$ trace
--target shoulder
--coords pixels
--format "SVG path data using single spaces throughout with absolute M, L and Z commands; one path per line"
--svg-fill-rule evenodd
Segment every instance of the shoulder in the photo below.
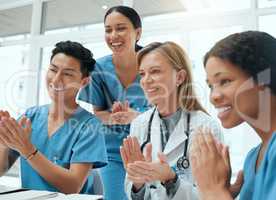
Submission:
M 112 59 L 112 55 L 106 55 L 106 56 L 99 58 L 96 60 L 96 68 L 104 69 L 102 68 L 105 66 L 109 66 L 109 65 L 113 66 Z
M 154 108 L 152 108 L 140 114 L 133 120 L 131 124 L 141 124 L 141 122 L 144 127 L 145 123 L 144 125 L 145 122 L 148 123 L 149 119 L 153 112 Z
M 211 127 L 215 125 L 218 126 L 219 126 L 219 124 L 217 120 L 213 117 L 202 111 L 194 111 L 190 112 L 191 114 L 191 121 L 195 124 L 199 126 L 205 125 L 203 126 L 209 126 L 207 127 L 211 126 Z
M 223 133 L 222 132 L 222 128 L 220 124 L 217 119 L 213 117 L 202 111 L 192 111 L 191 114 L 191 129 L 195 130 L 201 127 L 210 129 L 211 131 L 216 137 L 218 139 L 221 141 L 224 141 Z
M 244 163 L 244 168 L 246 172 L 250 167 L 250 166 L 254 165 L 255 167 L 255 164 L 257 157 L 259 153 L 260 147 L 260 145 L 257 146 L 253 148 L 247 153 Z
M 267 151 L 267 156 L 269 160 L 273 160 L 276 161 L 276 132 L 274 132 L 269 142 L 269 145 Z
M 40 106 L 34 106 L 27 109 L 24 114 L 26 117 L 32 119 L 41 115 L 45 116 L 46 115 L 47 117 L 48 113 L 48 105 L 44 105 Z

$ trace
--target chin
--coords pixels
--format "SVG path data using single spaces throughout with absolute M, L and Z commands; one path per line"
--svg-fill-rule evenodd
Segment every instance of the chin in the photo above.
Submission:
M 243 121 L 239 120 L 232 120 L 228 119 L 230 120 L 221 120 L 221 123 L 224 128 L 228 129 L 233 128 L 241 124 Z

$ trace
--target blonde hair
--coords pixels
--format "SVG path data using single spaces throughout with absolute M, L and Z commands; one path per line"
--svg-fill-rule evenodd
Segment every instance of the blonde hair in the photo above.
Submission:
M 168 41 L 163 43 L 156 42 L 150 43 L 150 44 L 146 46 L 138 52 L 137 59 L 138 66 L 140 66 L 143 57 L 153 51 L 157 51 L 158 52 L 162 55 L 167 58 L 167 59 L 171 64 L 171 65 L 176 71 L 185 70 L 186 74 L 185 80 L 183 82 L 178 88 L 178 99 L 180 107 L 184 110 L 191 111 L 201 110 L 202 111 L 206 113 L 207 113 L 200 103 L 196 96 L 193 86 L 193 83 L 191 71 L 191 65 L 188 57 L 186 53 L 180 46 L 173 42 Z

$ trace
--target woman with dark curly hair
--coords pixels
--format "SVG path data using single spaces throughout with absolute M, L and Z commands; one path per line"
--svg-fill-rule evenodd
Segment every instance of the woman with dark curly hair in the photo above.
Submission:
M 276 166 L 276 112 L 272 112 L 276 110 L 276 82 L 274 77 L 276 77 L 276 39 L 267 33 L 256 31 L 245 32 L 233 34 L 218 42 L 206 55 L 204 61 L 205 69 L 207 73 L 207 81 L 211 89 L 210 100 L 218 110 L 218 116 L 225 128 L 232 128 L 244 122 L 248 123 L 256 132 L 261 139 L 261 143 L 250 151 L 247 156 L 244 165 L 244 181 L 241 180 L 239 185 L 233 190 L 229 189 L 231 173 L 231 169 L 228 148 L 216 141 L 211 134 L 205 134 L 199 133 L 197 137 L 193 140 L 191 157 L 193 174 L 196 179 L 197 183 L 202 199 L 207 200 L 211 199 L 214 200 L 231 200 L 240 192 L 240 200 L 256 200 L 263 199 L 270 200 L 275 199 L 276 193 L 276 176 L 275 172 Z

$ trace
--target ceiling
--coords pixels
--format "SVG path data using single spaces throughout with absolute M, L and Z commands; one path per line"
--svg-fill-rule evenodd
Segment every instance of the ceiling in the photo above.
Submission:
M 44 30 L 50 30 L 60 28 L 64 28 L 79 25 L 102 23 L 104 15 L 106 11 L 103 6 L 111 7 L 117 5 L 122 5 L 124 1 L 120 0 L 53 0 L 44 2 L 43 12 L 44 20 Z M 31 0 L 0 0 L 0 37 L 30 32 L 32 9 Z M 183 11 L 185 10 L 183 0 L 133 0 L 133 6 L 142 17 L 147 16 L 166 13 Z M 12 5 L 20 5 L 16 7 L 8 9 L 2 9 Z

